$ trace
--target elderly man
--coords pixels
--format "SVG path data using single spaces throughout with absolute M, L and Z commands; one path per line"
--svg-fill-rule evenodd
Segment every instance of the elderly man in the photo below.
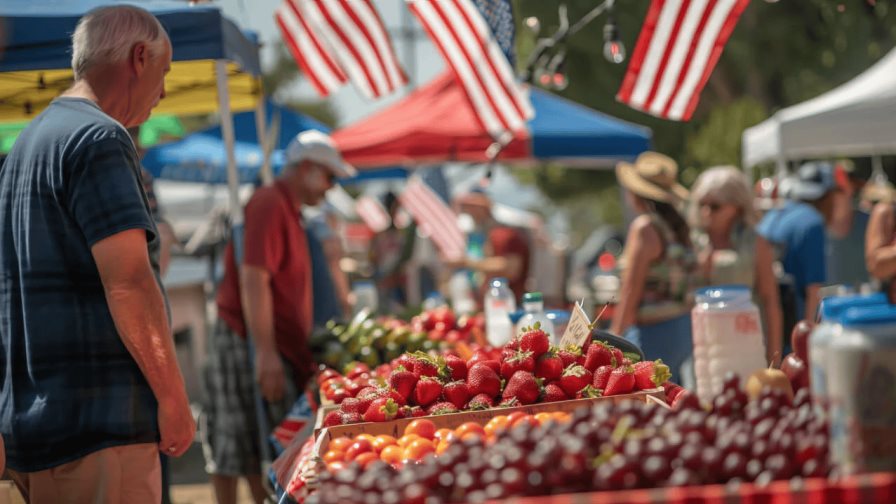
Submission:
M 153 107 L 165 96 L 164 77 L 170 66 L 172 47 L 159 21 L 140 7 L 114 6 L 91 11 L 79 21 L 72 38 L 73 86 L 59 97 L 23 131 L 0 172 L 0 334 L 2 338 L 0 409 L 0 431 L 6 444 L 10 474 L 29 502 L 158 502 L 161 497 L 158 450 L 177 457 L 187 450 L 193 439 L 195 427 L 171 338 L 165 300 L 158 273 L 158 237 L 141 183 L 136 150 L 125 128 L 145 122 Z
M 217 297 L 219 320 L 212 340 L 206 375 L 207 395 L 205 431 L 207 471 L 211 473 L 218 501 L 223 504 L 236 502 L 236 486 L 239 476 L 247 479 L 256 502 L 262 503 L 266 495 L 262 483 L 258 425 L 253 400 L 253 377 L 260 387 L 270 428 L 280 422 L 315 370 L 307 341 L 313 325 L 312 269 L 305 227 L 300 219 L 301 205 L 318 206 L 337 177 L 349 176 L 354 170 L 344 163 L 329 136 L 315 130 L 301 132 L 287 147 L 285 167 L 273 185 L 257 189 L 246 206 L 241 260 L 237 261 L 232 242 L 225 252 L 225 272 Z M 254 378 L 249 358 L 247 335 L 251 337 L 254 348 Z

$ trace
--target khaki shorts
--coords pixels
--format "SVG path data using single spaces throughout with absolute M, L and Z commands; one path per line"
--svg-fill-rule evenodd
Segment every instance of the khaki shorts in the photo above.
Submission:
M 35 504 L 52 503 L 68 504 L 97 503 L 151 503 L 156 504 L 161 501 L 161 473 L 158 446 L 154 443 L 143 443 L 106 448 L 71 462 L 42 471 L 21 473 L 10 470 L 8 472 L 27 502 Z

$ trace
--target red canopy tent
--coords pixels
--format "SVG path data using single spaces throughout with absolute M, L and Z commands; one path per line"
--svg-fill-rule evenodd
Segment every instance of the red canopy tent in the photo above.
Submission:
M 486 151 L 492 141 L 475 117 L 461 88 L 457 85 L 453 75 L 446 73 L 416 90 L 400 103 L 361 121 L 333 133 L 333 137 L 347 162 L 360 168 L 399 165 L 405 166 L 444 162 L 448 151 L 448 161 L 483 162 L 487 160 Z M 529 159 L 528 137 L 521 133 L 501 152 L 500 159 Z

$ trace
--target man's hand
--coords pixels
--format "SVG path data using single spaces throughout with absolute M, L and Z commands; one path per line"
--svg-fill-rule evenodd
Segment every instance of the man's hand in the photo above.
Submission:
M 187 400 L 185 396 L 181 400 L 159 403 L 158 414 L 158 421 L 161 438 L 159 445 L 159 451 L 169 456 L 178 457 L 185 453 L 192 443 L 196 429 L 194 420 Z
M 258 382 L 263 398 L 269 402 L 276 402 L 282 399 L 285 393 L 286 381 L 286 376 L 282 361 L 276 351 L 259 351 L 256 353 L 255 360 L 256 378 Z

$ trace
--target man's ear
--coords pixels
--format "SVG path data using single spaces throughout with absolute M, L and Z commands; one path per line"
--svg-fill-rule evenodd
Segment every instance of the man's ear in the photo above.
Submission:
M 130 54 L 130 63 L 135 75 L 140 76 L 146 68 L 149 62 L 150 57 L 148 44 L 144 42 L 138 42 L 133 47 Z

